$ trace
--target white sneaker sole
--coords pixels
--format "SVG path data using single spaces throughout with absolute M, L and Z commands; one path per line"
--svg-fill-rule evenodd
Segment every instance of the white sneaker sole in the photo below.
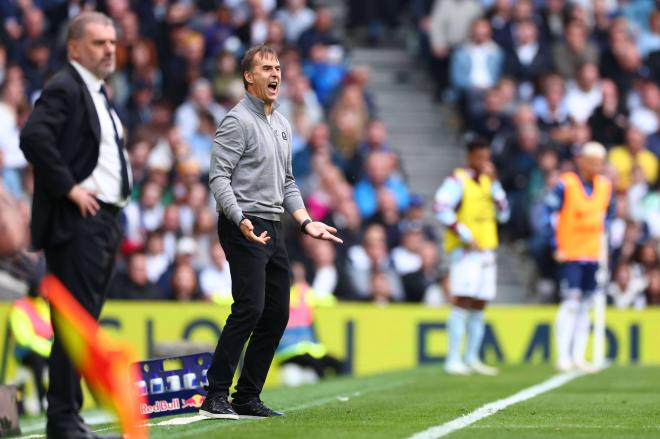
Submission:
M 585 362 L 583 363 L 575 363 L 575 368 L 586 373 L 593 373 L 597 371 L 597 368 L 593 365 L 589 363 Z
M 576 366 L 572 363 L 558 363 L 555 365 L 555 369 L 559 372 L 567 372 L 572 371 L 576 369 Z
M 449 367 L 451 368 L 444 368 L 444 372 L 449 375 L 458 376 L 468 376 L 472 374 L 472 370 L 470 369 L 464 368 L 466 369 L 460 368 L 453 368 Z
M 239 416 L 235 414 L 217 414 L 213 413 L 203 410 L 199 410 L 199 415 L 214 419 L 221 419 L 238 420 Z
M 473 372 L 479 375 L 488 376 L 497 376 L 499 373 L 498 369 L 492 368 L 473 367 L 471 368 Z
M 247 419 L 255 420 L 258 419 L 267 419 L 271 417 L 260 416 L 244 415 L 238 415 L 240 420 Z

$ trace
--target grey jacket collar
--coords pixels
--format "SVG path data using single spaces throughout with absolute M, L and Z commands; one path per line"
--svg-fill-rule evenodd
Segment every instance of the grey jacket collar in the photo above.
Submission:
M 264 108 L 265 102 L 253 95 L 246 91 L 245 96 L 245 101 L 250 109 L 255 112 L 261 115 L 265 116 Z M 273 111 L 279 107 L 279 102 L 275 101 L 273 104 Z

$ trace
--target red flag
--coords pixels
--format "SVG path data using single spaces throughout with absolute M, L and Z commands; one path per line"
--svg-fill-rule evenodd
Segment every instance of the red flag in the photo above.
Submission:
M 85 380 L 101 405 L 117 413 L 122 431 L 132 439 L 147 439 L 148 429 L 139 427 L 144 421 L 144 416 L 140 414 L 139 404 L 146 401 L 145 396 L 140 396 L 136 390 L 135 383 L 139 380 L 140 373 L 136 365 L 137 357 L 134 349 L 127 343 L 114 340 L 100 327 L 96 321 L 79 303 L 54 275 L 47 275 L 42 282 L 42 290 L 52 305 L 53 311 L 52 321 L 56 328 L 56 336 L 62 338 L 62 343 L 76 369 Z

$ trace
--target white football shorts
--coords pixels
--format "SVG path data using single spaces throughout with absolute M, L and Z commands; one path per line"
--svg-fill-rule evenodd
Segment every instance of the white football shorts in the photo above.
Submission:
M 468 297 L 480 300 L 491 301 L 495 299 L 496 293 L 496 259 L 495 252 L 491 250 L 480 251 L 468 251 L 461 249 L 452 252 L 450 256 L 449 285 L 451 295 L 456 296 Z

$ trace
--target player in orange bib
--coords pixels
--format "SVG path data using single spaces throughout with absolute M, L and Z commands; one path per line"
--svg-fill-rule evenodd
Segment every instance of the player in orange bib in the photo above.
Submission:
M 602 252 L 608 250 L 603 247 L 603 236 L 609 220 L 614 217 L 614 200 L 611 182 L 601 174 L 605 163 L 606 151 L 602 145 L 596 142 L 589 142 L 583 146 L 576 160 L 577 172 L 566 172 L 561 175 L 560 180 L 545 202 L 552 218 L 551 225 L 556 247 L 555 256 L 559 264 L 560 292 L 561 300 L 556 320 L 557 370 L 564 371 L 576 368 L 589 369 L 589 364 L 585 362 L 584 355 L 590 327 L 589 310 L 592 296 L 597 287 L 596 275 Z

